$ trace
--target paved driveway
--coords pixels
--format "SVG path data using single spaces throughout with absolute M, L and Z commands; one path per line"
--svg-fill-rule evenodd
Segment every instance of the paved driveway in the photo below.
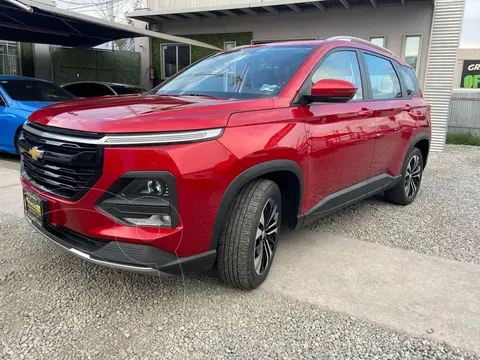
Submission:
M 29 228 L 22 218 L 18 165 L 14 158 L 0 157 L 0 355 L 6 358 L 21 359 L 119 359 L 304 358 L 351 359 L 480 359 L 480 269 L 479 208 L 480 148 L 449 147 L 445 153 L 431 155 L 422 190 L 416 203 L 406 208 L 385 204 L 378 198 L 360 203 L 300 231 L 284 234 L 269 279 L 261 288 L 253 292 L 236 291 L 218 282 L 212 274 L 192 275 L 185 277 L 149 277 L 110 270 L 86 263 L 54 248 Z

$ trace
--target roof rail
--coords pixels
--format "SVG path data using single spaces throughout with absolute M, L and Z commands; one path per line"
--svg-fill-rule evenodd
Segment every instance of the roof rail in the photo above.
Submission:
M 397 58 L 400 58 L 397 54 L 390 50 L 382 46 L 374 44 L 369 41 L 360 38 L 348 36 L 334 36 L 336 37 L 331 37 L 326 39 L 325 41 L 341 40 L 355 42 L 370 46 L 382 51 L 386 52 L 392 55 Z

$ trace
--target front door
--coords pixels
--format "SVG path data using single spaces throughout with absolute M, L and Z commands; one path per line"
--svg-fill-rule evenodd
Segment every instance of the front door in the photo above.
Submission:
M 306 132 L 308 138 L 309 154 L 307 180 L 308 184 L 307 189 L 305 209 L 311 209 L 327 198 L 329 203 L 328 210 L 333 210 L 332 207 L 360 198 L 366 194 L 366 181 L 369 175 L 374 148 L 375 118 L 364 100 L 365 86 L 360 70 L 359 61 L 360 52 L 354 49 L 342 49 L 335 52 L 327 54 L 309 80 L 314 83 L 322 79 L 334 79 L 345 80 L 355 84 L 358 90 L 354 98 L 347 103 L 313 103 L 301 107 L 305 114 Z

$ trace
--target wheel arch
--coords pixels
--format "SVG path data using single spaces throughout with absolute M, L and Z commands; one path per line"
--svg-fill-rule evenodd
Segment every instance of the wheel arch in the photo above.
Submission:
M 415 147 L 416 147 L 422 152 L 423 162 L 423 167 L 425 168 L 427 161 L 429 152 L 430 142 L 430 137 L 425 133 L 418 133 L 412 140 L 408 149 L 407 154 Z
M 294 161 L 285 159 L 264 162 L 253 166 L 240 173 L 230 184 L 224 194 L 220 203 L 215 220 L 211 242 L 210 249 L 216 249 L 224 220 L 228 213 L 229 208 L 238 192 L 244 185 L 257 178 L 264 178 L 276 182 L 279 186 L 282 193 L 282 202 L 289 200 L 293 200 L 295 205 L 288 207 L 283 206 L 284 211 L 292 211 L 288 215 L 289 227 L 296 227 L 292 222 L 297 220 L 297 217 L 301 212 L 304 190 L 303 173 L 299 164 Z M 285 190 L 293 180 L 298 190 L 295 192 L 286 193 Z
M 21 148 L 17 147 L 17 141 L 19 137 L 23 127 L 23 124 L 19 125 L 14 134 L 13 143 L 14 146 L 18 154 L 20 154 L 20 149 Z

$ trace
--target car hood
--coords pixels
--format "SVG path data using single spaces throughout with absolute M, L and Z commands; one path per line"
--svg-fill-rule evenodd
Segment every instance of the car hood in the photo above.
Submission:
M 117 96 L 76 100 L 52 105 L 37 111 L 30 116 L 30 121 L 44 125 L 74 130 L 102 133 L 132 133 L 189 130 L 225 127 L 231 114 L 238 111 L 244 111 L 249 108 L 254 109 L 270 108 L 274 105 L 272 99 L 241 100 L 235 99 L 226 99 L 198 96 L 133 95 Z
M 54 102 L 48 102 L 30 101 L 16 101 L 18 108 L 29 112 L 33 112 L 37 110 L 45 107 L 49 105 L 54 104 Z

